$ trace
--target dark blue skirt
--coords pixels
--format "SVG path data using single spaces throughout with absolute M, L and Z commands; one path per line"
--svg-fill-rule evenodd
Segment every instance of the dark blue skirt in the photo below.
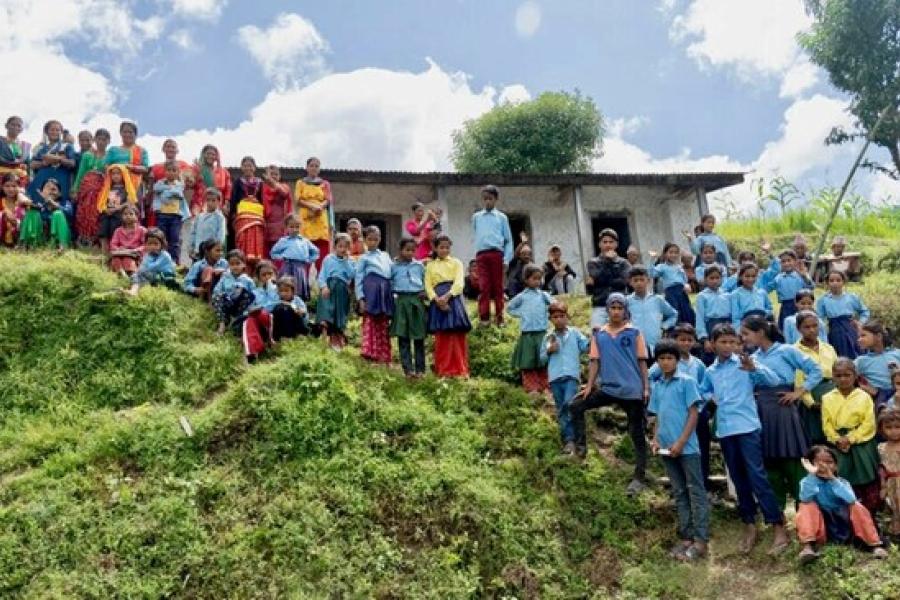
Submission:
M 696 323 L 696 317 L 688 296 L 685 292 L 683 285 L 677 284 L 665 288 L 664 295 L 667 302 L 675 309 L 678 314 L 678 323 L 688 323 L 695 327 Z
M 860 355 L 860 349 L 858 343 L 858 333 L 854 325 L 850 316 L 842 316 L 829 319 L 828 324 L 828 343 L 833 346 L 838 356 L 854 359 Z
M 364 277 L 362 284 L 363 292 L 363 297 L 366 303 L 366 313 L 371 316 L 385 315 L 386 316 L 392 316 L 394 312 L 394 299 L 390 280 L 374 273 L 370 273 Z
M 795 300 L 791 299 L 782 301 L 781 304 L 778 317 L 778 330 L 783 332 L 785 319 L 790 316 L 797 314 L 797 309 Z
M 455 296 L 450 299 L 447 311 L 440 310 L 434 300 L 430 303 L 428 311 L 428 333 L 443 332 L 467 332 L 471 330 L 471 323 L 461 296 Z M 452 286 L 452 282 L 443 282 L 435 286 L 435 293 L 440 296 L 448 292 Z
M 877 388 L 877 394 L 873 399 L 876 412 L 876 416 L 887 404 L 894 396 L 894 389 Z
M 785 386 L 756 388 L 756 396 L 758 412 L 762 426 L 762 434 L 763 454 L 764 458 L 799 458 L 804 456 L 808 448 L 808 442 L 797 404 L 793 403 L 786 406 L 779 403 L 779 393 L 793 391 L 793 385 L 783 385 Z

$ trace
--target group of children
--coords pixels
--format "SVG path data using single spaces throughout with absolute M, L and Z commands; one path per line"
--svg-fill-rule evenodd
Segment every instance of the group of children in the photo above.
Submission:
M 175 141 L 165 141 L 166 162 L 149 169 L 133 123 L 122 124 L 123 147 L 109 149 L 109 132 L 98 130 L 76 154 L 57 121 L 47 123 L 44 141 L 32 159 L 25 144 L 16 140 L 22 121 L 13 116 L 0 143 L 2 190 L 0 244 L 32 248 L 45 240 L 62 249 L 72 243 L 72 229 L 85 245 L 99 241 L 111 269 L 130 277 L 132 294 L 146 284 L 178 288 L 211 304 L 222 333 L 231 327 L 240 337 L 250 360 L 281 339 L 320 332 L 335 351 L 345 347 L 347 322 L 355 311 L 361 316 L 361 356 L 376 363 L 390 364 L 395 336 L 404 373 L 414 379 L 426 373 L 425 339 L 434 335 L 433 371 L 439 376 L 469 376 L 467 334 L 472 328 L 462 294 L 477 296 L 478 326 L 503 325 L 505 314 L 518 319 L 521 332 L 511 359 L 528 393 L 553 394 L 564 454 L 582 458 L 587 452 L 585 412 L 611 403 L 624 409 L 636 458 L 629 494 L 644 490 L 649 449 L 662 456 L 676 501 L 679 539 L 672 556 L 689 561 L 706 555 L 709 535 L 710 444 L 717 437 L 746 530 L 740 545 L 747 551 L 757 542 L 756 512 L 774 528 L 773 552 L 787 547 L 784 512 L 789 495 L 798 504 L 797 525 L 804 560 L 816 557 L 815 545 L 827 539 L 860 541 L 884 555 L 872 515 L 886 505 L 891 511 L 890 534 L 900 535 L 900 353 L 857 295 L 845 291 L 846 272 L 835 269 L 826 275 L 827 292 L 816 300 L 805 251 L 783 250 L 763 269 L 752 252 L 740 252 L 735 265 L 709 214 L 687 239 L 694 261 L 685 268 L 682 247 L 668 242 L 645 268 L 632 251 L 620 258 L 616 231 L 605 229 L 599 235 L 599 255 L 587 263 L 584 284 L 591 299 L 590 336 L 570 326 L 568 306 L 553 296 L 573 292 L 576 274 L 553 246 L 544 267 L 533 264 L 526 238 L 515 249 L 507 216 L 496 207 L 500 191 L 492 185 L 481 189 L 482 208 L 471 217 L 476 255 L 468 275 L 436 219 L 423 216 L 415 237 L 401 239 L 395 258 L 380 249 L 381 231 L 352 219 L 347 232 L 335 234 L 330 184 L 319 177 L 319 160 L 311 157 L 293 195 L 272 166 L 261 179 L 253 157 L 245 157 L 234 180 L 220 165 L 217 149 L 206 146 L 195 166 L 178 161 Z M 307 311 L 314 283 L 318 290 L 314 323 Z M 185 254 L 193 261 L 180 284 L 177 275 Z M 656 415 L 651 443 L 646 438 L 646 414 Z M 702 289 L 692 304 L 690 269 Z M 775 315 L 768 293 L 775 292 L 781 310 Z M 590 357 L 586 378 L 582 378 L 582 355 Z M 178 249 L 187 234 L 187 253 Z

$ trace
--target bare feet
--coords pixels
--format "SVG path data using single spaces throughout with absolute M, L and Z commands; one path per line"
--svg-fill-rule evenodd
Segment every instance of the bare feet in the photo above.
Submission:
M 743 538 L 739 544 L 739 549 L 741 553 L 748 554 L 756 544 L 758 539 L 758 530 L 755 524 L 746 524 Z
M 226 326 L 224 322 L 220 323 L 219 324 L 217 330 L 217 335 L 222 336 L 225 332 Z
M 818 554 L 811 543 L 806 543 L 808 544 L 804 544 L 803 548 L 799 554 L 798 557 L 802 565 L 810 563 L 814 561 L 818 558 Z
M 773 526 L 774 534 L 773 544 L 768 553 L 769 555 L 774 556 L 780 554 L 789 547 L 790 543 L 785 526 L 782 524 Z

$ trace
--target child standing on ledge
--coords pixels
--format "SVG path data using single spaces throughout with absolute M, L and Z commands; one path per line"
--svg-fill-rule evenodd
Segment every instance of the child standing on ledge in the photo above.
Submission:
M 500 197 L 497 186 L 487 185 L 481 191 L 483 209 L 473 214 L 472 219 L 477 266 L 479 277 L 479 295 L 478 306 L 480 326 L 490 325 L 490 303 L 494 302 L 494 315 L 497 325 L 502 325 L 504 305 L 504 266 L 513 259 L 513 240 L 507 216 L 495 207 Z
M 512 299 L 507 308 L 509 315 L 520 319 L 520 334 L 511 359 L 512 367 L 520 371 L 524 390 L 531 394 L 540 394 L 548 388 L 547 371 L 541 359 L 541 349 L 548 325 L 548 307 L 552 301 L 550 294 L 540 289 L 543 282 L 543 272 L 540 266 L 529 264 L 523 268 L 523 277 L 526 288 Z

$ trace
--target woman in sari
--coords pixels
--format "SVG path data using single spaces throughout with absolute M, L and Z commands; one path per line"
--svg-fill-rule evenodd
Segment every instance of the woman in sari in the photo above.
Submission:
M 111 137 L 107 129 L 100 128 L 94 134 L 95 147 L 91 150 L 83 153 L 73 187 L 76 201 L 76 230 L 79 245 L 89 247 L 96 244 L 99 225 L 98 198 L 104 183 L 105 165 L 107 150 Z
M 199 160 L 195 164 L 193 168 L 193 175 L 195 183 L 195 187 L 191 204 L 191 214 L 195 215 L 203 210 L 204 206 L 207 188 L 216 188 L 221 195 L 222 203 L 221 210 L 225 216 L 229 217 L 230 201 L 232 197 L 232 183 L 230 173 L 221 166 L 220 153 L 214 145 L 207 145 L 202 148 Z
M 272 248 L 279 239 L 285 235 L 285 218 L 293 214 L 292 200 L 289 186 L 281 181 L 281 173 L 277 166 L 271 165 L 266 169 L 262 191 L 262 201 L 264 208 L 264 217 L 266 225 L 265 240 L 265 256 L 269 258 Z M 280 267 L 279 263 L 275 266 Z
M 28 188 L 28 194 L 35 203 L 43 204 L 44 199 L 40 192 L 47 181 L 51 179 L 55 180 L 62 200 L 69 204 L 70 194 L 70 186 L 76 165 L 74 147 L 63 139 L 63 127 L 59 121 L 52 120 L 45 123 L 43 130 L 44 138 L 41 144 L 37 147 L 31 162 L 33 177 Z
M 321 269 L 322 262 L 330 251 L 331 228 L 330 209 L 333 201 L 330 183 L 319 177 L 320 163 L 319 158 L 312 157 L 307 160 L 306 167 L 307 175 L 296 183 L 295 197 L 300 208 L 301 228 L 301 234 L 312 242 L 320 251 L 315 264 L 317 272 Z
M 431 232 L 435 223 L 439 222 L 440 218 L 440 208 L 436 211 L 428 210 L 427 212 L 423 203 L 417 202 L 412 206 L 413 218 L 405 222 L 405 229 L 408 235 L 416 241 L 416 251 L 414 257 L 417 260 L 423 261 L 429 257 L 432 251 L 431 238 Z
M 136 143 L 136 138 L 138 134 L 138 129 L 135 123 L 128 121 L 122 121 L 119 130 L 122 142 L 120 146 L 110 147 L 107 152 L 105 165 L 125 165 L 128 170 L 132 185 L 137 192 L 139 198 L 143 196 L 142 184 L 144 175 L 149 172 L 149 159 L 147 151 Z
M 28 169 L 30 160 L 31 148 L 30 144 L 18 139 L 24 125 L 23 120 L 17 116 L 12 116 L 7 119 L 5 136 L 0 137 L 0 176 L 12 173 L 17 176 L 20 187 L 24 188 L 28 186 Z
M 264 207 L 262 200 L 262 180 L 255 175 L 257 166 L 253 157 L 247 156 L 241 160 L 241 176 L 234 182 L 232 198 L 232 210 L 234 214 L 233 224 L 236 247 L 245 254 L 247 264 L 252 269 L 265 255 L 265 230 Z

